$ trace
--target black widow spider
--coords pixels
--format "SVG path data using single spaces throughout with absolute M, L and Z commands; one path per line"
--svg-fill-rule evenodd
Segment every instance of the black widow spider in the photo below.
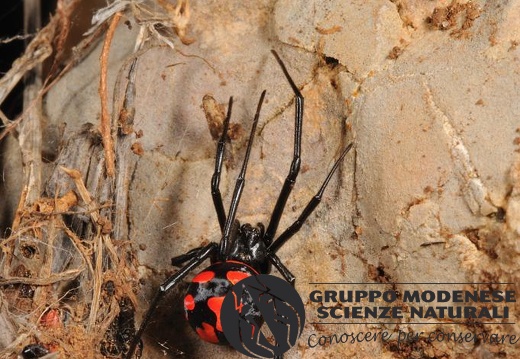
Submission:
M 205 246 L 198 247 L 172 259 L 172 266 L 182 267 L 161 285 L 152 302 L 130 346 L 126 358 L 130 359 L 139 343 L 141 335 L 149 323 L 161 298 L 193 270 L 209 258 L 212 265 L 193 278 L 184 301 L 186 317 L 202 339 L 215 343 L 228 343 L 222 332 L 220 320 L 220 310 L 223 298 L 236 281 L 251 275 L 270 273 L 272 264 L 286 280 L 294 286 L 295 277 L 285 266 L 278 257 L 276 253 L 284 243 L 299 231 L 305 221 L 318 205 L 329 182 L 340 163 L 352 147 L 352 143 L 347 146 L 334 164 L 316 195 L 311 199 L 296 221 L 274 240 L 283 211 L 300 169 L 301 143 L 304 99 L 277 53 L 271 50 L 295 94 L 295 120 L 294 153 L 290 169 L 276 203 L 266 230 L 261 222 L 255 227 L 248 223 L 241 225 L 235 218 L 237 209 L 245 183 L 246 171 L 260 112 L 266 91 L 262 92 L 256 111 L 241 170 L 236 181 L 228 215 L 226 215 L 219 186 L 229 123 L 234 99 L 230 97 L 227 115 L 223 125 L 223 130 L 217 146 L 215 169 L 211 182 L 211 192 L 222 235 L 220 244 L 213 242 Z

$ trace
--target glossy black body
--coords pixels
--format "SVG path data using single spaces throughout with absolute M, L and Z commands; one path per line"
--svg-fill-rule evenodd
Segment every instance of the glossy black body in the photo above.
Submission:
M 230 97 L 227 115 L 223 125 L 223 131 L 218 143 L 215 164 L 215 170 L 211 179 L 211 192 L 222 235 L 219 245 L 213 242 L 205 246 L 198 247 L 171 260 L 173 265 L 181 268 L 162 284 L 152 301 L 126 357 L 130 359 L 139 343 L 141 335 L 152 318 L 158 303 L 165 293 L 182 281 L 190 272 L 209 259 L 212 265 L 199 273 L 203 274 L 209 271 L 217 273 L 213 279 L 215 283 L 207 282 L 209 287 L 201 289 L 199 283 L 190 285 L 190 291 L 185 298 L 185 308 L 187 303 L 186 298 L 200 290 L 202 295 L 195 303 L 187 305 L 194 310 L 187 311 L 187 318 L 201 337 L 213 329 L 217 329 L 219 313 L 213 318 L 207 310 L 210 306 L 209 301 L 218 298 L 223 298 L 224 292 L 220 290 L 206 289 L 214 285 L 222 286 L 222 280 L 226 278 L 229 272 L 225 268 L 229 262 L 236 262 L 244 270 L 249 267 L 261 274 L 269 274 L 273 265 L 285 279 L 294 286 L 295 278 L 276 255 L 277 250 L 300 229 L 305 221 L 318 205 L 329 182 L 341 162 L 353 145 L 348 145 L 334 164 L 316 195 L 311 199 L 294 223 L 277 237 L 275 237 L 281 217 L 300 170 L 301 158 L 301 147 L 304 99 L 277 53 L 272 51 L 295 95 L 295 125 L 293 158 L 286 178 L 275 205 L 266 231 L 261 223 L 256 226 L 247 223 L 240 225 L 235 217 L 245 183 L 245 176 L 261 108 L 266 92 L 262 92 L 257 108 L 241 170 L 237 178 L 228 213 L 226 215 L 219 186 L 233 102 Z M 230 288 L 232 283 L 228 283 L 223 286 Z M 218 307 L 211 312 L 219 312 Z M 211 326 L 210 328 L 200 323 L 205 323 Z M 205 333 L 201 336 L 200 329 Z

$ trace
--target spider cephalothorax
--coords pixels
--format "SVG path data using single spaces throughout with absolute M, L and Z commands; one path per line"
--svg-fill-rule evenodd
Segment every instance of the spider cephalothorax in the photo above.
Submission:
M 267 244 L 264 241 L 264 226 L 260 223 L 255 227 L 247 223 L 242 225 L 238 228 L 234 243 L 232 245 L 228 256 L 229 260 L 234 260 L 246 263 L 260 273 L 269 273 L 271 268 L 268 256 Z

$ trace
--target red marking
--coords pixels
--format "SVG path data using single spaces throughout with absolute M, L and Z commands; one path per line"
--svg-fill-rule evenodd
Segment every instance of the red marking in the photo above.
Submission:
M 237 271 L 230 271 L 226 273 L 226 275 L 227 279 L 234 285 L 243 279 L 251 276 L 251 274 L 245 272 Z
M 203 271 L 193 278 L 192 282 L 197 283 L 204 283 L 209 281 L 215 277 L 215 273 L 211 271 Z
M 215 297 L 209 298 L 207 303 L 209 308 L 214 312 L 217 318 L 216 329 L 221 332 L 222 332 L 221 318 L 220 313 L 221 315 L 221 308 L 225 297 L 223 296 L 221 297 Z
M 193 310 L 195 307 L 195 303 L 194 298 L 192 295 L 188 294 L 184 299 L 184 306 L 186 310 Z
M 216 334 L 215 329 L 214 327 L 207 323 L 203 322 L 202 324 L 202 328 L 196 328 L 196 331 L 200 338 L 206 341 L 216 344 L 220 343 Z

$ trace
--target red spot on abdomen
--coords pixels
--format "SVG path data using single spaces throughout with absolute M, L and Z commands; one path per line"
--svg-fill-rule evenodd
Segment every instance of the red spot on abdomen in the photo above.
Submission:
M 186 310 L 193 310 L 195 307 L 195 303 L 194 298 L 192 295 L 188 294 L 184 299 L 184 306 Z
M 216 344 L 220 343 L 219 342 L 218 338 L 215 332 L 215 328 L 209 324 L 204 322 L 202 324 L 202 328 L 196 328 L 196 331 L 200 338 L 206 341 Z
M 214 278 L 215 277 L 215 273 L 212 271 L 204 271 L 200 273 L 193 278 L 192 282 L 198 283 L 202 283 L 207 282 Z
M 240 281 L 241 280 L 250 276 L 252 275 L 249 273 L 238 271 L 230 271 L 226 273 L 226 275 L 227 279 L 234 285 Z
M 214 312 L 217 318 L 216 327 L 216 329 L 222 332 L 221 317 L 221 308 L 225 297 L 223 296 L 221 297 L 215 297 L 209 298 L 207 303 L 210 310 Z

